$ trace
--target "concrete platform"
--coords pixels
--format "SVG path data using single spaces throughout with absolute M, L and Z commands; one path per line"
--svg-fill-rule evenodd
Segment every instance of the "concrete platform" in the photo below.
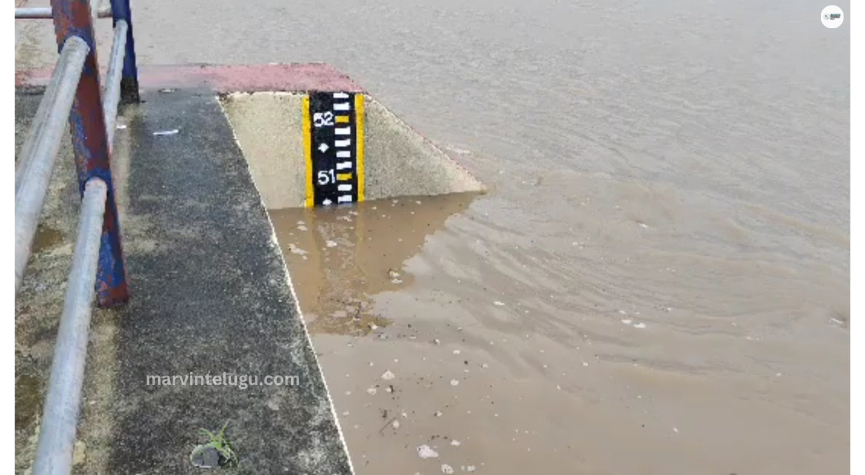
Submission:
M 268 209 L 278 209 L 304 206 L 306 177 L 301 103 L 308 94 L 287 92 L 229 93 L 222 96 L 222 103 L 240 146 L 249 164 L 254 181 Z M 384 106 L 365 93 L 365 187 L 367 200 L 384 199 L 405 196 L 432 196 L 445 194 L 484 191 L 483 185 L 436 146 L 412 129 Z
M 240 467 L 231 473 L 351 474 L 350 463 L 315 356 L 299 312 L 282 257 L 264 207 L 213 89 L 198 85 L 168 93 L 145 88 L 142 104 L 124 109 L 117 122 L 127 128 L 117 131 L 113 162 L 133 300 L 121 310 L 98 310 L 94 315 L 88 359 L 76 473 L 142 474 L 147 473 L 201 473 L 189 464 L 189 453 L 200 440 L 198 428 L 217 430 L 225 423 L 240 457 Z M 26 473 L 30 467 L 71 253 L 78 203 L 69 143 L 64 144 L 49 194 L 36 249 L 16 304 L 16 473 Z M 258 376 L 279 375 L 297 379 L 296 385 L 239 388 L 225 385 L 148 385 L 148 376 L 221 375 L 225 372 Z M 19 148 L 41 96 L 38 89 L 18 89 L 16 96 L 16 141 Z M 178 134 L 158 136 L 153 132 L 176 129 Z

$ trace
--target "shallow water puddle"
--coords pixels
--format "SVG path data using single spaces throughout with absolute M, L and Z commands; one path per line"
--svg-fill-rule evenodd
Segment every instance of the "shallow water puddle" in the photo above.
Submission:
M 269 211 L 299 302 L 310 332 L 347 335 L 364 335 L 377 328 L 387 326 L 389 321 L 372 313 L 370 297 L 380 292 L 397 290 L 412 283 L 414 278 L 402 270 L 403 262 L 420 251 L 427 236 L 441 230 L 449 217 L 465 210 L 477 195 L 471 192 L 430 197 L 412 197 L 366 202 L 350 207 L 318 208 L 312 209 L 294 208 Z

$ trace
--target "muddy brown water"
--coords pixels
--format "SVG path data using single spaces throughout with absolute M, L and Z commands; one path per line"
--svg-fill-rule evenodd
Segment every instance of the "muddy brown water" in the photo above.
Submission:
M 345 72 L 418 131 L 440 145 L 492 189 L 489 194 L 430 217 L 430 227 L 367 219 L 369 247 L 388 242 L 381 262 L 358 259 L 351 224 L 337 215 L 312 218 L 297 212 L 273 213 L 283 247 L 292 244 L 309 254 L 285 253 L 356 470 L 360 474 L 427 474 L 474 469 L 478 473 L 789 475 L 849 473 L 849 270 L 849 95 L 849 21 L 834 31 L 820 25 L 822 5 L 809 2 L 629 0 L 614 5 L 588 1 L 388 0 L 355 3 L 263 0 L 256 3 L 153 0 L 134 7 L 139 62 L 155 64 L 206 62 L 221 64 L 325 61 Z M 17 64 L 41 68 L 54 57 L 50 22 L 18 25 Z M 426 444 L 439 456 L 421 459 L 416 449 Z M 297 220 L 307 222 L 308 235 L 297 232 Z M 391 283 L 389 268 L 404 282 Z M 406 236 L 423 232 L 422 242 Z M 849 13 L 848 1 L 835 4 Z

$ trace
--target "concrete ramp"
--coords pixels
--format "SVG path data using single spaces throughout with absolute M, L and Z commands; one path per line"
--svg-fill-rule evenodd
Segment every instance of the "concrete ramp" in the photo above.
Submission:
M 227 93 L 221 97 L 223 108 L 233 128 L 238 142 L 250 166 L 250 171 L 257 187 L 268 209 L 304 207 L 306 192 L 306 173 L 302 103 L 307 94 L 286 92 Z M 430 196 L 454 193 L 483 191 L 483 185 L 432 143 L 417 133 L 368 94 L 364 94 L 365 102 L 364 132 L 365 168 L 364 172 L 366 200 L 372 200 L 408 196 Z

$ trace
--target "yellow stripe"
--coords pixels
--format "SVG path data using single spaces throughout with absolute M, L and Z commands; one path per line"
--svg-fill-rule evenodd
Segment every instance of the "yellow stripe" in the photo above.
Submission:
M 303 142 L 306 172 L 306 183 L 305 206 L 309 208 L 314 207 L 313 169 L 312 154 L 310 114 L 310 100 L 308 96 L 305 96 L 302 101 L 302 126 Z
M 356 133 L 356 152 L 357 190 L 358 202 L 365 201 L 364 161 L 364 119 L 365 121 L 364 96 L 361 92 L 355 95 Z
M 348 181 L 352 179 L 352 174 L 350 173 L 341 173 L 336 175 L 337 182 L 338 181 Z
M 340 116 L 336 116 L 336 123 L 348 123 L 349 121 L 349 116 L 345 115 L 338 115 Z

